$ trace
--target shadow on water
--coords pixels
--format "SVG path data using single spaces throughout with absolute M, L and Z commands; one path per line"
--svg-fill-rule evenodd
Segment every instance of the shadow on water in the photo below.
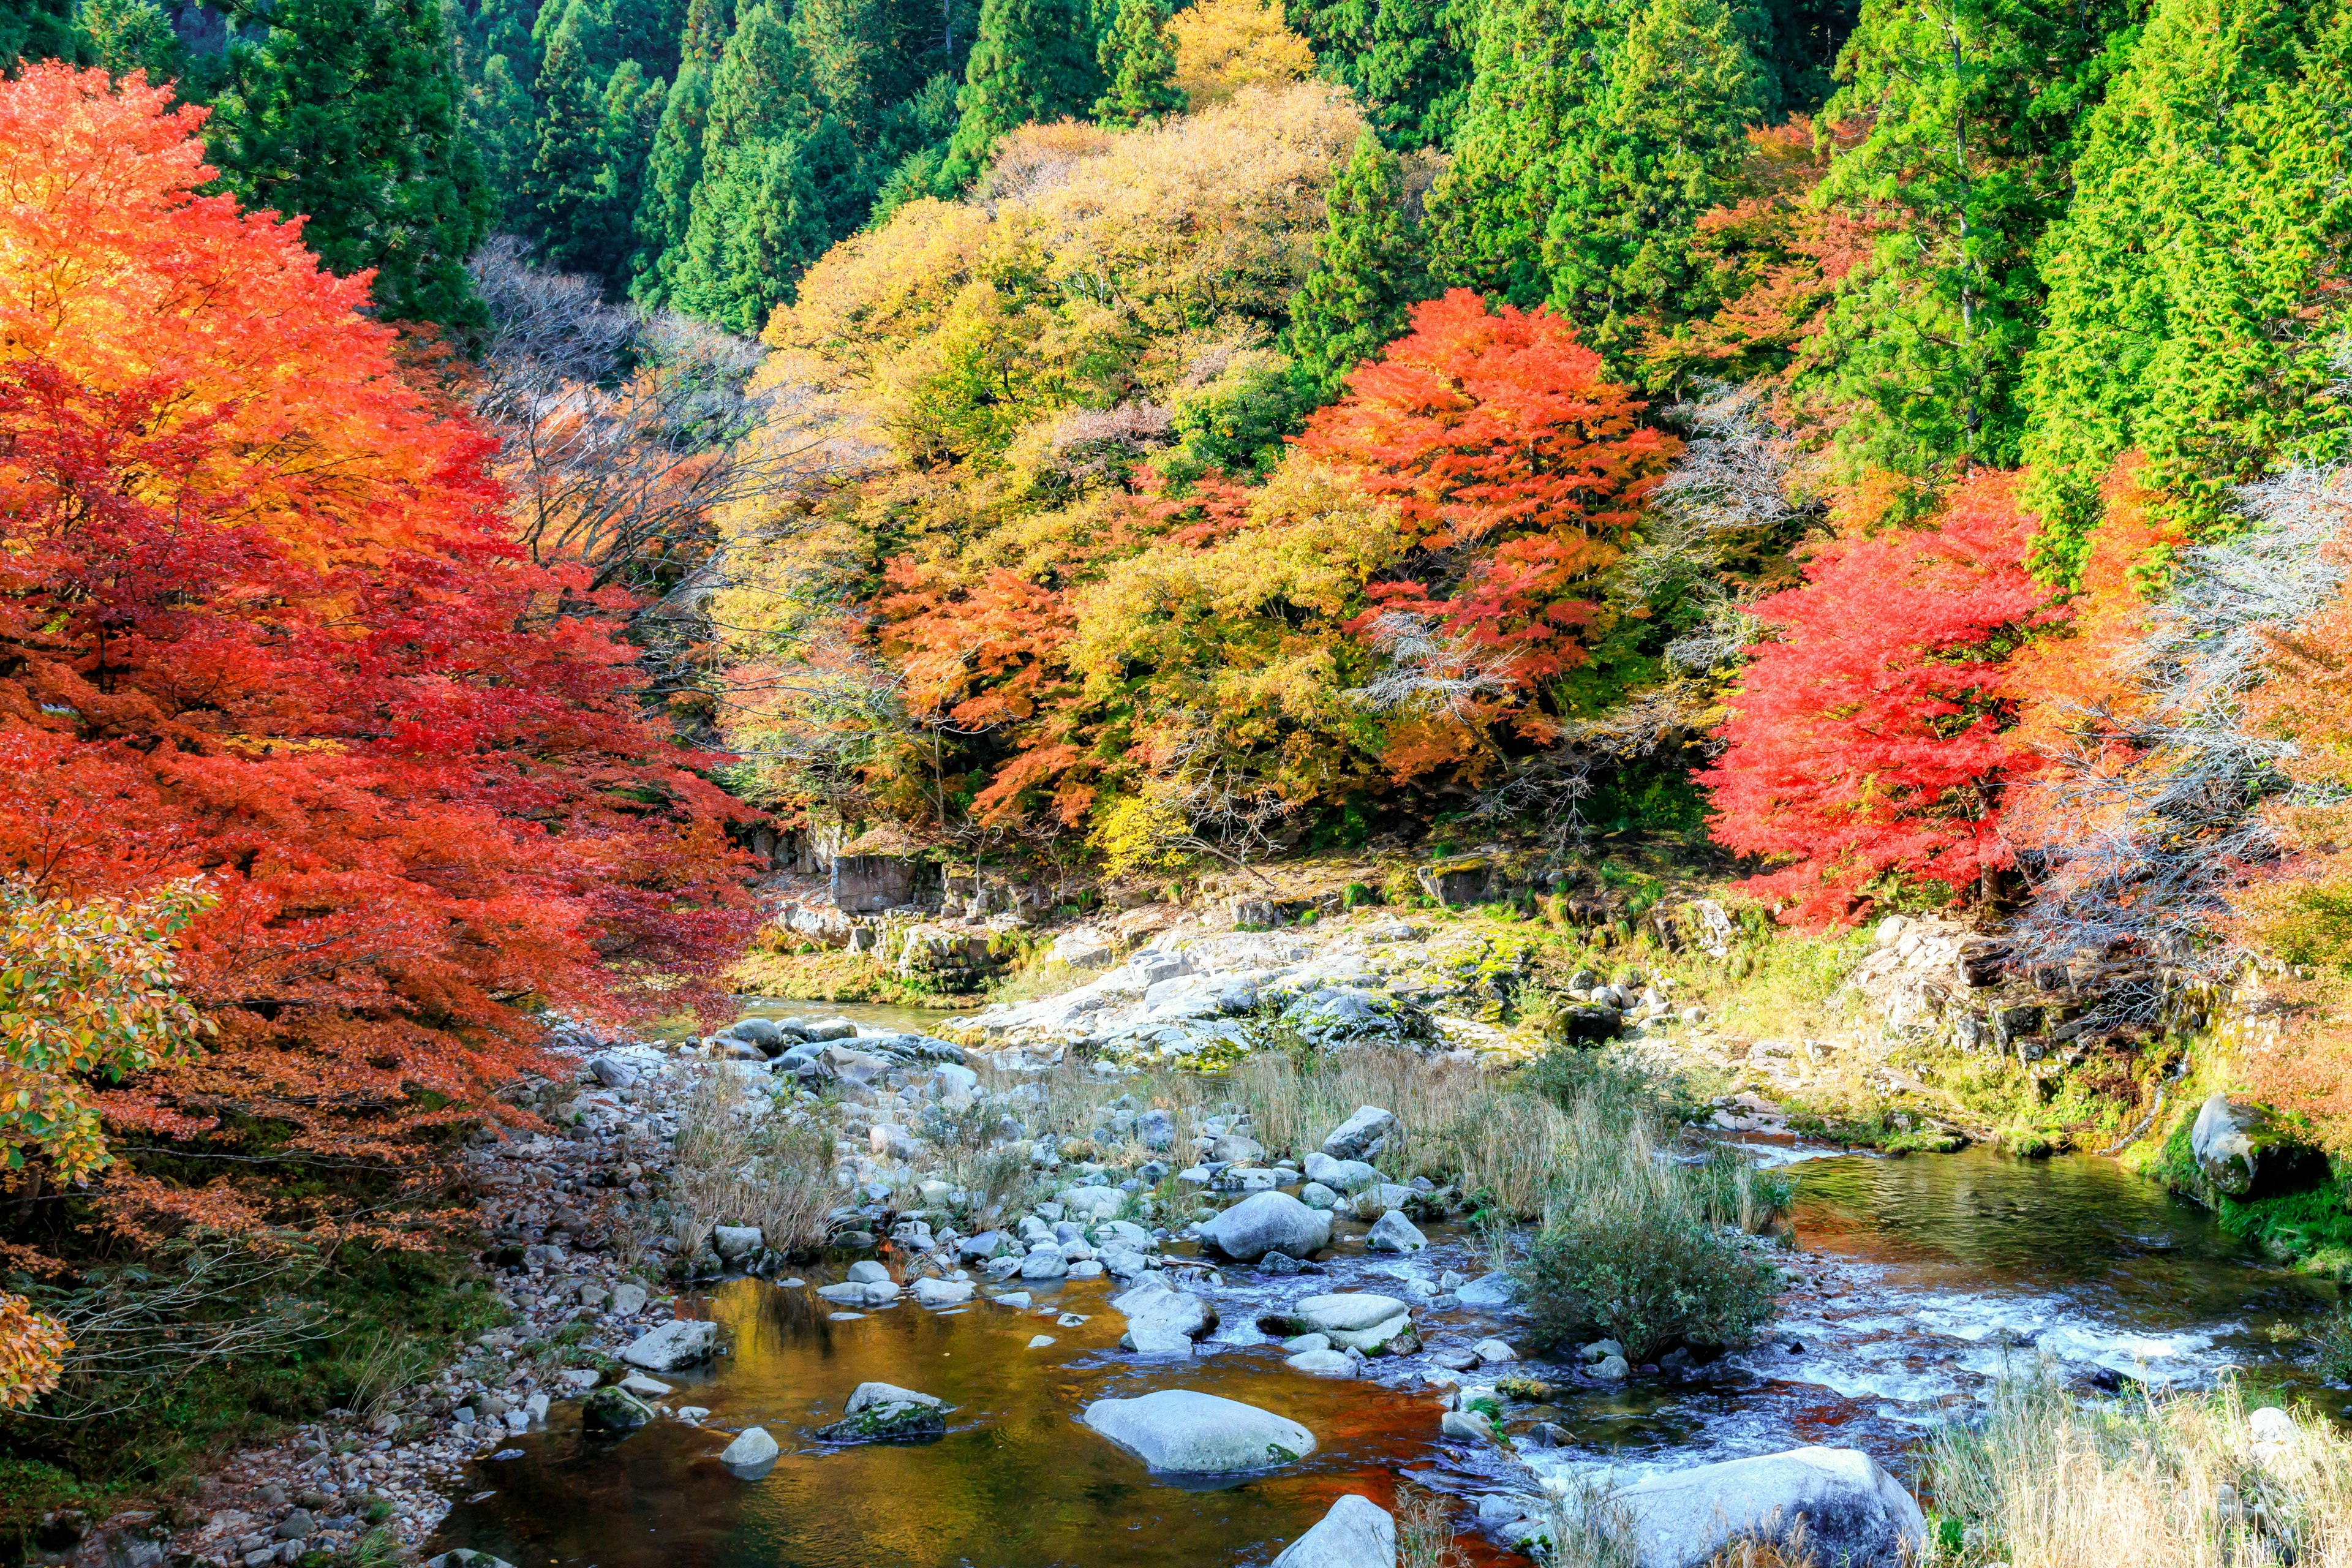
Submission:
M 490 1551 L 524 1568 L 591 1563 L 600 1568 L 1026 1568 L 1263 1563 L 1348 1490 L 1389 1503 L 1398 1471 L 1458 1494 L 1525 1482 L 1499 1455 L 1438 1441 L 1440 1401 L 1412 1368 L 1381 1362 L 1400 1385 L 1300 1376 L 1245 1325 L 1265 1305 L 1322 1289 L 1401 1289 L 1400 1273 L 1477 1268 L 1465 1236 L 1441 1229 L 1431 1254 L 1410 1263 L 1370 1257 L 1346 1243 L 1324 1279 L 1272 1279 L 1232 1269 L 1221 1340 L 1194 1361 L 1143 1361 L 1116 1349 L 1123 1323 L 1101 1281 L 1071 1282 L 1024 1311 L 986 1301 L 939 1313 L 908 1304 L 839 1322 L 807 1291 L 737 1279 L 703 1303 L 732 1347 L 708 1374 L 681 1376 L 670 1403 L 710 1407 L 700 1429 L 667 1418 L 617 1443 L 586 1438 L 566 1408 L 552 1429 L 514 1440 L 523 1457 L 473 1467 L 488 1496 L 452 1513 L 440 1542 Z M 1923 1424 L 1968 1406 L 2000 1364 L 2051 1353 L 2078 1380 L 2101 1369 L 2194 1383 L 2230 1364 L 2345 1406 L 2296 1365 L 2296 1336 L 2336 1291 L 2262 1262 L 2197 1211 L 2099 1160 L 2024 1163 L 1974 1152 L 1895 1161 L 1843 1156 L 1798 1166 L 1796 1276 L 1781 1322 L 1754 1347 L 1679 1384 L 1562 1387 L 1555 1405 L 1520 1411 L 1558 1420 L 1572 1446 L 1530 1457 L 1546 1471 L 1607 1462 L 1633 1473 L 1815 1442 L 1864 1447 L 1900 1468 Z M 1295 1417 L 1318 1435 L 1318 1453 L 1284 1472 L 1202 1486 L 1159 1479 L 1076 1421 L 1087 1402 L 1170 1385 L 1222 1394 Z M 947 1436 L 928 1444 L 824 1450 L 806 1437 L 869 1379 L 936 1393 L 955 1406 Z M 785 1451 L 764 1477 L 738 1479 L 716 1458 L 736 1429 L 763 1426 Z M 1433 1339 L 1460 1343 L 1514 1326 L 1465 1313 L 1432 1321 Z M 1520 1562 L 1471 1541 L 1478 1563 Z

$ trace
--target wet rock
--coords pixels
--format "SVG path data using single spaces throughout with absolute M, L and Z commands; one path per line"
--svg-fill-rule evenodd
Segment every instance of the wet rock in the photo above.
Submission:
M 1463 1306 L 1489 1310 L 1498 1309 L 1508 1305 L 1514 1298 L 1516 1284 L 1507 1274 L 1496 1272 L 1458 1286 L 1454 1292 Z
M 1297 1199 L 1281 1192 L 1262 1192 L 1249 1196 L 1200 1227 L 1202 1241 L 1237 1261 L 1255 1261 L 1269 1251 L 1281 1251 L 1296 1258 L 1310 1258 L 1328 1244 L 1331 1222 L 1330 1214 L 1311 1209 Z
M 1927 1544 L 1926 1518 L 1912 1497 L 1872 1458 L 1857 1450 L 1811 1447 L 1655 1476 L 1616 1492 L 1614 1500 L 1631 1518 L 1642 1568 L 1700 1568 L 1734 1538 L 1767 1530 L 1788 1531 L 1801 1518 L 1816 1560 L 1860 1568 L 1891 1568 L 1917 1559 Z
M 1190 1390 L 1165 1389 L 1131 1399 L 1104 1399 L 1088 1405 L 1082 1416 L 1083 1424 L 1143 1461 L 1153 1471 L 1184 1474 L 1216 1474 L 1261 1470 L 1294 1463 L 1316 1450 L 1314 1434 L 1288 1418 L 1234 1401 Z
M 1354 1358 L 1340 1351 L 1326 1348 L 1301 1352 L 1286 1358 L 1286 1364 L 1296 1371 L 1315 1375 L 1332 1376 L 1352 1376 L 1358 1368 Z
M 1365 1246 L 1370 1250 L 1403 1254 L 1422 1250 L 1428 1246 L 1426 1238 L 1405 1216 L 1402 1210 L 1392 1209 L 1381 1216 L 1365 1238 Z
M 1486 1416 L 1475 1411 L 1446 1411 L 1441 1416 L 1441 1434 L 1446 1437 L 1482 1443 L 1492 1443 L 1495 1436 L 1492 1425 Z
M 882 1383 L 866 1383 L 856 1388 L 845 1408 L 844 1418 L 821 1429 L 814 1435 L 822 1441 L 837 1444 L 906 1441 L 944 1434 L 946 1405 L 935 1396 Z
M 1295 1276 L 1300 1272 L 1302 1266 L 1299 1260 L 1279 1250 L 1264 1254 L 1258 1264 L 1260 1271 L 1267 1275 L 1279 1277 Z
M 619 1359 L 644 1371 L 657 1373 L 677 1371 L 709 1360 L 715 1349 L 718 1327 L 712 1322 L 680 1319 L 659 1326 L 644 1334 L 619 1352 Z
M 1496 1364 L 1517 1361 L 1517 1354 L 1509 1344 L 1500 1339 L 1489 1338 L 1478 1342 L 1473 1349 L 1478 1360 L 1486 1364 Z
M 1397 1539 L 1392 1516 L 1366 1498 L 1352 1494 L 1340 1498 L 1325 1516 L 1276 1557 L 1270 1568 L 1396 1568 Z
M 616 1386 L 597 1389 L 583 1405 L 583 1426 L 591 1432 L 625 1433 L 635 1430 L 653 1420 L 655 1414 L 651 1407 Z
M 937 1308 L 961 1304 L 971 1300 L 975 1294 L 975 1287 L 968 1281 L 951 1281 L 930 1278 L 918 1279 L 910 1291 L 914 1300 L 921 1305 Z
M 639 1373 L 633 1373 L 619 1380 L 618 1386 L 637 1397 L 649 1400 L 666 1397 L 674 1391 L 672 1385 Z
M 1593 1376 L 1608 1382 L 1622 1382 L 1631 1375 L 1632 1369 L 1626 1358 L 1621 1355 L 1609 1355 L 1589 1368 Z
M 761 1427 L 753 1426 L 746 1429 L 732 1440 L 719 1456 L 720 1462 L 736 1470 L 755 1470 L 770 1465 L 778 1458 L 781 1449 L 773 1438 Z
M 1173 1289 L 1155 1275 L 1112 1300 L 1111 1307 L 1127 1317 L 1129 1326 L 1119 1341 L 1122 1348 L 1139 1353 L 1190 1353 L 1192 1343 L 1212 1331 L 1220 1321 L 1215 1307 L 1203 1298 L 1188 1291 Z

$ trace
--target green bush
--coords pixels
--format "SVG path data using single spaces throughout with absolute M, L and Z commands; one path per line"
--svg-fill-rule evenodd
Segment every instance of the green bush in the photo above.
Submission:
M 1549 1347 L 1607 1337 L 1617 1340 L 1636 1365 L 1675 1344 L 1713 1348 L 1742 1342 L 1774 1314 L 1782 1277 L 1752 1241 L 1680 1205 L 1629 1205 L 1558 1216 L 1537 1235 L 1520 1270 L 1538 1342 Z

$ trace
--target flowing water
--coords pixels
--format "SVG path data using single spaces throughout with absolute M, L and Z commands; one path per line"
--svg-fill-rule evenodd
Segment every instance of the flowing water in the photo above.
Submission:
M 1429 1255 L 1378 1258 L 1342 1240 L 1321 1277 L 1271 1279 L 1228 1268 L 1213 1291 L 1223 1324 L 1192 1361 L 1149 1361 L 1121 1352 L 1108 1281 L 1071 1281 L 1017 1310 L 987 1300 L 937 1313 L 909 1303 L 837 1321 L 809 1291 L 741 1279 L 694 1304 L 723 1324 L 731 1351 L 707 1373 L 681 1377 L 673 1401 L 710 1407 L 701 1428 L 667 1420 L 618 1442 L 591 1439 L 564 1421 L 516 1441 L 520 1457 L 478 1465 L 479 1494 L 448 1517 L 440 1543 L 488 1550 L 524 1568 L 1033 1568 L 1264 1563 L 1347 1490 L 1388 1502 L 1398 1474 L 1465 1499 L 1531 1482 L 1500 1454 L 1439 1439 L 1440 1391 L 1422 1384 L 1426 1357 L 1373 1363 L 1386 1381 L 1325 1380 L 1292 1373 L 1253 1321 L 1272 1305 L 1315 1291 L 1360 1288 L 1405 1296 L 1407 1277 L 1484 1268 L 1470 1237 L 1438 1228 Z M 1898 1161 L 1843 1154 L 1797 1163 L 1795 1278 L 1781 1320 L 1754 1348 L 1676 1382 L 1563 1388 L 1540 1414 L 1568 1430 L 1568 1446 L 1528 1456 L 1539 1472 L 1603 1465 L 1625 1474 L 1817 1442 L 1866 1447 L 1900 1472 L 1924 1425 L 1966 1408 L 2000 1365 L 2051 1355 L 2076 1380 L 2105 1368 L 2155 1382 L 2199 1384 L 2232 1366 L 2344 1412 L 2347 1396 L 2315 1381 L 2302 1338 L 2336 1290 L 2260 1261 L 2192 1208 L 2093 1158 L 2026 1163 L 1977 1151 Z M 1167 1385 L 1222 1394 L 1291 1415 L 1318 1434 L 1318 1451 L 1285 1472 L 1203 1486 L 1158 1478 L 1076 1423 L 1087 1402 Z M 955 1406 L 947 1436 L 927 1444 L 826 1450 L 805 1437 L 868 1379 L 928 1390 Z M 732 1430 L 763 1425 L 786 1451 L 761 1479 L 740 1480 L 716 1459 Z M 1425 1337 L 1441 1345 L 1513 1332 L 1510 1314 L 1422 1311 Z M 1478 1563 L 1523 1562 L 1474 1540 Z

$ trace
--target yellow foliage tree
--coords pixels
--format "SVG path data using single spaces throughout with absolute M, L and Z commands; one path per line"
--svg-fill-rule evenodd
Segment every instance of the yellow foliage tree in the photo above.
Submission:
M 1272 0 L 1205 0 L 1175 13 L 1167 28 L 1176 60 L 1175 85 L 1196 109 L 1226 100 L 1245 89 L 1303 79 L 1312 73 L 1317 61 L 1308 44 L 1286 26 L 1281 7 Z

